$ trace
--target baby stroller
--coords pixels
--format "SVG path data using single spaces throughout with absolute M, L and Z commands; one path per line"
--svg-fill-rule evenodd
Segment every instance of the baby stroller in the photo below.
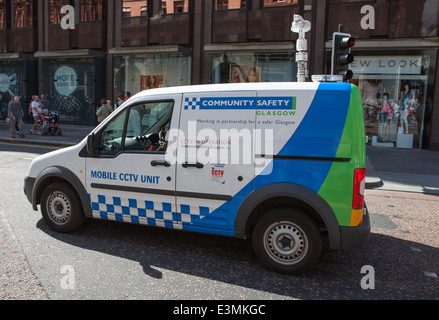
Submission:
M 39 114 L 39 123 L 41 130 L 42 135 L 62 135 L 62 132 L 58 124 L 59 113 L 56 111 L 52 110 L 50 111 L 49 111 L 47 115 L 44 113 Z

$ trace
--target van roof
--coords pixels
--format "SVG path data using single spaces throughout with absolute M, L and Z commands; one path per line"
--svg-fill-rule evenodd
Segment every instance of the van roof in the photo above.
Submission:
M 271 90 L 275 91 L 280 90 L 316 90 L 321 85 L 334 85 L 334 83 L 293 82 L 260 82 L 258 83 L 241 83 L 219 84 L 190 85 L 184 86 L 178 86 L 145 90 L 140 92 L 133 96 L 133 98 L 137 98 L 152 95 L 156 95 L 180 93 L 184 94 L 191 93 L 196 93 L 218 91 L 252 91 Z M 339 89 L 344 90 L 348 89 L 346 85 L 348 85 L 350 91 L 350 84 L 342 83 L 337 83 Z

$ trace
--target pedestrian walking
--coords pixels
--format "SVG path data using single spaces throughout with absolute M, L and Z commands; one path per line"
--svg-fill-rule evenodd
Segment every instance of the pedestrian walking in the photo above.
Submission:
M 15 95 L 13 101 L 11 101 L 8 107 L 8 115 L 10 119 L 9 122 L 10 130 L 10 134 L 11 138 L 15 138 L 16 130 L 15 126 L 18 124 L 18 131 L 19 137 L 24 138 L 23 132 L 23 122 L 24 114 L 20 101 L 20 97 Z
M 33 118 L 34 120 L 34 124 L 30 131 L 31 135 L 32 134 L 36 128 L 38 135 L 41 135 L 40 127 L 38 123 L 39 118 L 39 114 L 42 113 L 42 109 L 40 101 L 38 96 L 36 94 L 34 97 L 34 100 L 31 105 Z

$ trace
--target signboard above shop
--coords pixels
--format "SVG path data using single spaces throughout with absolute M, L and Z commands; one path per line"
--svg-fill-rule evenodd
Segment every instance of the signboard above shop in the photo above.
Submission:
M 406 74 L 417 75 L 421 74 L 422 68 L 422 56 L 355 56 L 355 60 L 350 66 L 350 67 L 354 74 Z

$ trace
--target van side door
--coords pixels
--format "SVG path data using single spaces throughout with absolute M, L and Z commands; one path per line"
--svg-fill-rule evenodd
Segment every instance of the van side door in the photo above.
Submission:
M 193 93 L 183 95 L 183 103 L 180 122 L 180 134 L 178 142 L 178 156 L 176 193 L 177 197 L 176 203 L 182 223 L 183 229 L 229 235 L 234 235 L 235 214 L 243 200 L 254 188 L 254 142 L 256 91 L 243 91 L 241 92 L 223 92 Z

